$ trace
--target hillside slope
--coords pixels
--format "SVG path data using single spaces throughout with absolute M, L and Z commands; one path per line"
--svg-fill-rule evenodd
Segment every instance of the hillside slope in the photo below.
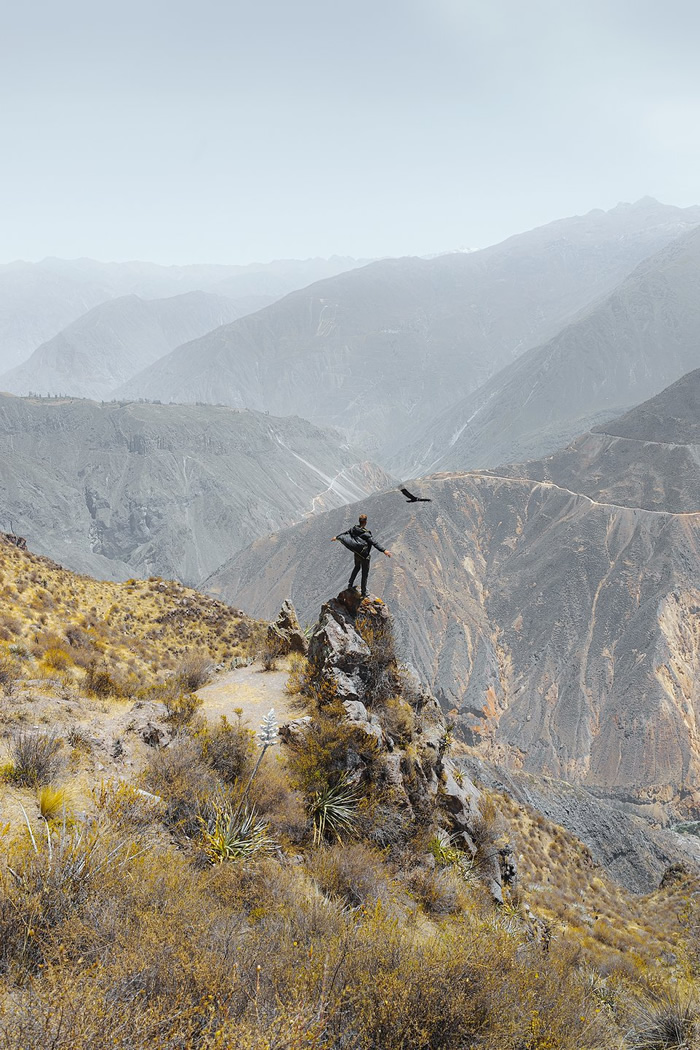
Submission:
M 483 386 L 415 435 L 393 463 L 413 473 L 482 467 L 547 454 L 571 440 L 576 434 L 655 394 L 693 368 L 700 366 L 700 230 L 692 230 L 640 265 L 621 285 L 544 345 L 528 351 Z
M 494 473 L 452 473 L 422 478 L 415 486 L 433 502 L 408 507 L 396 492 L 368 497 L 362 504 L 380 541 L 394 552 L 394 560 L 377 558 L 369 586 L 396 608 L 406 653 L 452 713 L 464 738 L 490 757 L 514 767 L 563 778 L 636 805 L 700 812 L 700 741 L 696 729 L 700 712 L 700 501 L 698 445 L 674 446 L 652 439 L 656 425 L 662 435 L 672 432 L 697 439 L 697 417 L 685 416 L 697 402 L 698 373 L 691 374 L 657 399 L 612 426 L 638 438 L 600 434 L 584 436 L 575 446 L 541 463 L 526 463 Z M 289 594 L 304 618 L 324 591 L 343 579 L 348 560 L 328 542 L 355 515 L 348 507 L 251 545 L 207 582 L 210 590 L 264 616 Z
M 78 570 L 116 579 L 156 573 L 195 583 L 255 537 L 298 520 L 311 513 L 354 500 L 391 482 L 386 474 L 340 440 L 339 435 L 294 418 L 283 419 L 211 406 L 174 406 L 25 399 L 0 394 L 0 513 L 6 525 L 29 538 L 30 547 Z
M 266 305 L 265 301 L 235 300 L 202 292 L 192 292 L 165 299 L 145 300 L 133 295 L 110 300 L 94 308 L 35 350 L 25 362 L 0 376 L 0 389 L 22 395 L 33 393 L 107 399 L 114 388 L 185 340 L 195 338 L 248 312 Z
M 294 412 L 319 424 L 341 426 L 380 458 L 403 446 L 434 415 L 476 389 L 525 350 L 553 336 L 582 308 L 609 291 L 639 263 L 700 219 L 699 209 L 678 210 L 647 199 L 636 204 L 562 220 L 478 252 L 442 256 L 429 260 L 413 258 L 380 261 L 310 286 L 251 316 L 176 349 L 116 391 L 116 396 L 182 402 L 217 402 L 279 413 Z

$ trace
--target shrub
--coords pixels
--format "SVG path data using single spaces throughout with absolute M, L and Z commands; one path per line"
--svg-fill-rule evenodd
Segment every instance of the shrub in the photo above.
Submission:
M 166 720 L 177 728 L 182 728 L 190 723 L 204 701 L 193 693 L 185 693 L 177 691 L 163 693 L 163 702 L 166 709 Z
M 111 696 L 117 697 L 122 693 L 119 685 L 112 675 L 105 668 L 99 669 L 92 661 L 88 666 L 85 678 L 85 687 L 88 692 L 99 698 L 105 698 Z
M 358 775 L 358 792 L 365 795 L 376 778 L 376 765 L 379 751 L 376 740 L 348 722 L 344 708 L 340 700 L 334 699 L 316 710 L 310 723 L 304 732 L 304 741 L 297 746 L 291 743 L 288 758 L 288 764 L 293 783 L 309 798 L 316 793 L 336 784 L 341 776 L 348 771 L 349 762 Z
M 64 670 L 73 662 L 71 656 L 63 649 L 58 647 L 54 647 L 46 650 L 43 656 L 43 662 L 48 668 L 59 671 Z
M 142 830 L 150 826 L 164 815 L 164 803 L 158 796 L 137 788 L 126 782 L 109 780 L 100 784 L 99 789 L 94 789 L 92 793 L 98 809 L 108 817 L 112 824 L 123 830 Z
M 410 743 L 413 737 L 414 723 L 414 717 L 412 709 L 406 701 L 397 697 L 387 699 L 381 713 L 381 720 L 384 729 L 394 742 L 402 746 Z
M 196 691 L 208 682 L 213 670 L 213 663 L 208 657 L 201 655 L 190 655 L 183 659 L 178 666 L 174 677 L 181 690 L 190 693 Z
M 468 899 L 464 883 L 456 873 L 447 868 L 440 870 L 421 867 L 414 870 L 407 880 L 408 884 L 416 899 L 430 914 L 443 915 L 454 913 L 464 907 Z
M 292 652 L 289 657 L 289 672 L 285 687 L 286 692 L 291 696 L 297 696 L 305 692 L 308 688 L 310 672 L 308 662 L 305 656 L 297 652 Z
M 363 674 L 370 701 L 379 704 L 398 692 L 400 686 L 396 656 L 395 640 L 390 623 L 372 616 L 363 616 L 361 610 L 356 619 L 356 628 L 370 650 L 370 657 L 364 669 Z
M 59 754 L 62 742 L 54 733 L 49 734 L 27 730 L 21 730 L 14 736 L 11 746 L 11 753 L 14 766 L 12 777 L 15 783 L 25 786 L 37 786 L 50 783 L 58 773 L 60 766 Z
M 145 783 L 151 791 L 162 798 L 165 804 L 164 819 L 168 825 L 189 835 L 196 835 L 200 829 L 199 819 L 206 811 L 209 800 L 217 794 L 217 781 L 202 760 L 201 751 L 196 742 L 187 736 L 179 737 L 167 748 L 157 750 L 150 758 L 144 772 Z
M 219 723 L 213 727 L 206 721 L 196 729 L 195 737 L 200 747 L 202 757 L 209 767 L 213 770 L 228 784 L 232 784 L 251 771 L 255 744 L 255 733 L 242 724 L 242 714 L 239 710 L 236 714 L 236 721 L 232 723 L 225 716 L 221 716 Z
M 4 656 L 0 656 L 0 689 L 8 697 L 12 695 L 17 681 L 20 676 L 18 666 L 14 660 Z
M 312 877 L 323 893 L 328 897 L 339 900 L 345 906 L 354 907 L 371 905 L 381 901 L 385 906 L 391 901 L 392 889 L 387 878 L 386 867 L 382 853 L 359 842 L 351 842 L 318 849 L 307 858 L 307 867 Z
M 278 662 L 280 655 L 279 646 L 273 641 L 267 640 L 261 648 L 258 655 L 262 665 L 262 669 L 267 672 L 272 672 L 278 670 Z

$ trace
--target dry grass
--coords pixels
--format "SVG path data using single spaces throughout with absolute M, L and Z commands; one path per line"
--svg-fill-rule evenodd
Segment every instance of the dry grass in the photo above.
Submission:
M 140 720 L 150 719 L 167 692 L 189 695 L 184 668 L 193 653 L 216 662 L 260 645 L 256 627 L 213 601 L 161 580 L 102 585 L 0 544 L 0 589 L 3 602 L 0 654 L 21 680 L 47 674 L 45 707 L 28 691 L 2 708 L 7 741 L 48 742 L 43 773 L 36 756 L 19 764 L 29 772 L 15 780 L 18 754 L 3 771 L 2 810 L 19 814 L 0 829 L 0 1044 L 8 1050 L 105 1050 L 116 1047 L 144 1050 L 592 1050 L 697 1045 L 699 884 L 684 875 L 644 898 L 627 894 L 598 871 L 579 842 L 544 818 L 493 793 L 473 831 L 484 857 L 507 835 L 519 860 L 521 882 L 499 910 L 451 844 L 435 845 L 431 814 L 412 824 L 386 794 L 372 742 L 344 723 L 334 696 L 310 686 L 308 667 L 298 658 L 290 691 L 302 695 L 315 720 L 307 748 L 294 752 L 276 747 L 266 754 L 248 795 L 275 853 L 209 864 L 204 833 L 218 835 L 217 813 L 234 816 L 257 753 L 251 731 L 240 718 L 209 724 L 194 712 L 172 724 L 169 746 L 151 749 L 138 736 Z M 353 834 L 343 842 L 314 846 L 310 805 L 317 793 L 340 782 L 350 758 L 359 798 Z M 378 711 L 412 763 L 417 761 L 410 704 L 402 697 L 391 648 L 374 638 Z M 37 786 L 55 783 L 60 745 L 50 731 L 60 704 L 72 780 L 38 794 Z M 117 734 L 100 724 L 102 716 L 139 759 L 101 771 Z M 83 691 L 91 665 L 119 686 L 86 702 Z M 55 798 L 80 784 L 83 793 L 77 815 L 60 816 Z M 122 696 L 141 690 L 138 701 L 127 706 Z M 89 728 L 79 722 L 89 704 Z
M 122 584 L 99 581 L 66 570 L 47 559 L 0 541 L 0 689 L 16 690 L 19 678 L 66 676 L 102 698 L 129 695 L 173 673 L 187 683 L 197 680 L 197 689 L 213 664 L 252 654 L 259 646 L 265 626 L 237 614 L 232 608 L 178 583 L 154 577 L 143 581 L 132 580 Z

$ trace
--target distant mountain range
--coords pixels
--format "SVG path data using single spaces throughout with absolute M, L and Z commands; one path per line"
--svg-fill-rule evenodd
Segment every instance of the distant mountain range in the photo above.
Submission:
M 343 442 L 339 435 L 301 420 L 206 406 L 182 406 L 98 404 L 87 400 L 30 400 L 0 394 L 0 530 L 12 528 L 27 537 L 33 551 L 46 554 L 70 568 L 104 578 L 120 579 L 156 574 L 188 581 L 200 580 L 233 553 L 259 536 L 330 507 L 341 505 L 391 484 L 389 476 Z
M 426 425 L 392 462 L 395 469 L 418 473 L 486 466 L 544 454 L 564 445 L 582 430 L 639 403 L 700 364 L 700 229 L 695 227 L 640 264 L 613 292 L 585 311 L 546 344 L 527 351 L 475 392 Z
M 546 459 L 490 471 L 434 475 L 409 484 L 433 502 L 407 506 L 398 492 L 384 492 L 253 543 L 207 580 L 207 589 L 256 615 L 271 616 L 286 596 L 292 598 L 303 620 L 312 618 L 320 600 L 343 586 L 350 558 L 328 540 L 365 510 L 377 538 L 395 554 L 393 560 L 376 557 L 369 586 L 387 601 L 400 623 L 403 650 L 451 711 L 462 737 L 488 758 L 511 767 L 581 783 L 595 793 L 634 805 L 642 813 L 700 813 L 700 742 L 695 729 L 700 712 L 700 368 L 653 399 Z
M 643 261 L 700 221 L 700 208 L 678 209 L 647 200 L 556 222 L 481 251 L 421 259 L 383 260 L 312 285 L 252 314 L 176 349 L 115 390 L 116 397 L 215 402 L 281 413 L 294 412 L 322 425 L 339 425 L 383 461 L 410 442 L 443 411 L 474 392 L 530 348 L 540 346 L 560 333 L 583 309 L 607 295 Z
M 41 346 L 22 364 L 0 376 L 0 389 L 17 394 L 55 394 L 102 399 L 110 398 L 113 390 L 140 369 L 162 356 L 181 343 L 264 306 L 270 300 L 262 296 L 231 299 L 222 295 L 194 291 L 164 299 L 145 300 L 133 294 L 110 300 L 95 307 Z
M 199 290 L 236 299 L 262 296 L 269 301 L 317 280 L 343 272 L 366 261 L 340 257 L 328 259 L 286 260 L 246 266 L 207 265 L 165 266 L 145 262 L 105 263 L 90 259 L 67 260 L 48 258 L 37 263 L 17 262 L 0 265 L 0 373 L 21 364 L 34 350 L 99 303 L 126 295 L 136 295 L 145 299 L 161 299 Z

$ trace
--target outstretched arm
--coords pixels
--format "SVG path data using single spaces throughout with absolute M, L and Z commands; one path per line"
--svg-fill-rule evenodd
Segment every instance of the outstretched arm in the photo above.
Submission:
M 371 545 L 384 554 L 391 557 L 391 553 L 384 548 L 378 543 L 373 539 L 370 540 Z

